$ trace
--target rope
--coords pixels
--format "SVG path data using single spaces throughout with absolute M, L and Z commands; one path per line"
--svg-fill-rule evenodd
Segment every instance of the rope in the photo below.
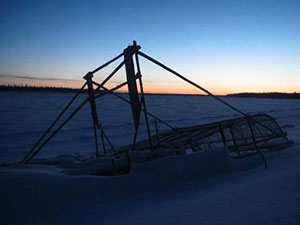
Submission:
M 61 117 L 71 105 L 77 97 L 85 87 L 87 84 L 88 83 L 84 83 L 84 84 L 78 91 L 68 104 L 65 107 L 62 111 L 54 121 L 44 133 L 32 148 L 27 155 L 23 158 L 22 162 L 25 162 L 28 156 L 29 157 L 31 155 L 34 150 L 40 143 L 44 138 L 50 131 L 58 121 Z
M 161 119 L 155 115 L 147 111 L 147 114 L 160 122 L 171 129 L 174 129 L 174 127 L 169 124 Z M 131 104 L 131 102 L 125 98 L 114 92 L 109 93 L 120 99 L 129 104 Z M 94 81 L 93 82 L 94 84 L 98 86 L 100 86 L 100 84 Z M 108 90 L 110 90 L 103 86 L 101 88 L 107 91 Z M 144 111 L 143 109 L 140 110 Z
M 106 63 L 104 64 L 92 71 L 92 73 L 95 73 L 104 68 L 121 57 L 122 55 L 123 57 L 123 53 L 120 54 Z
M 168 67 L 151 57 L 140 51 L 139 50 L 138 54 L 152 62 L 157 65 L 170 72 L 181 79 L 190 84 L 194 86 L 203 91 L 214 98 L 220 102 L 224 104 L 233 110 L 244 116 L 247 116 L 247 114 L 243 112 L 231 105 L 225 101 L 216 96 L 204 88 L 190 80 Z
M 24 160 L 21 162 L 25 163 L 32 159 L 48 142 L 61 130 L 64 125 L 66 125 L 81 108 L 90 100 L 90 97 L 87 97 L 73 112 L 55 131 L 38 147 L 35 151 L 33 151 L 31 155 L 30 155 Z M 98 95 L 93 98 L 98 98 L 110 93 L 111 92 L 112 92 L 127 84 L 127 82 L 125 82 L 107 91 L 105 91 Z M 100 89 L 100 87 L 97 87 L 94 91 L 94 93 Z

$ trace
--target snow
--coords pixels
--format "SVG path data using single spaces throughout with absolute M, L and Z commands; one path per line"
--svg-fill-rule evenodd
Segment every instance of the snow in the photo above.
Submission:
M 91 123 L 87 106 L 62 132 L 50 145 L 41 152 L 41 158 L 58 155 L 61 164 L 57 167 L 49 165 L 14 165 L 0 168 L 0 225 L 67 224 L 102 224 L 106 225 L 139 224 L 149 225 L 154 224 L 241 224 L 245 225 L 260 224 L 272 225 L 276 224 L 300 224 L 300 112 L 300 100 L 225 98 L 232 104 L 249 113 L 268 113 L 277 118 L 280 125 L 286 125 L 284 129 L 295 142 L 294 146 L 279 151 L 265 152 L 269 169 L 264 168 L 263 161 L 259 155 L 237 160 L 229 158 L 225 148 L 212 151 L 206 151 L 175 156 L 168 152 L 160 154 L 168 157 L 154 161 L 134 164 L 132 170 L 128 175 L 110 176 L 78 175 L 66 172 L 75 165 L 82 169 L 77 159 L 78 155 L 87 157 L 93 154 Z M 12 93 L 0 93 L 1 108 L 0 153 L 1 164 L 21 159 L 70 98 L 71 94 Z M 190 125 L 230 118 L 236 115 L 207 97 L 187 96 L 146 96 L 150 111 L 176 126 Z M 117 99 L 114 103 L 110 97 L 101 101 L 101 121 L 116 145 L 120 145 L 132 140 L 130 115 Z M 90 161 L 85 169 L 97 168 L 109 162 L 109 158 L 102 161 Z M 147 158 L 147 152 L 136 157 Z M 110 117 L 116 108 L 116 118 Z
M 18 161 L 24 157 L 43 133 L 53 121 L 72 97 L 75 93 L 43 93 L 1 92 L 0 95 L 0 150 L 0 164 Z M 146 98 L 147 107 L 149 111 L 174 126 L 186 126 L 200 124 L 233 118 L 239 115 L 210 97 L 190 96 L 147 95 Z M 36 157 L 41 158 L 66 154 L 73 154 L 83 156 L 95 154 L 92 124 L 89 105 L 86 105 L 59 133 Z M 300 131 L 300 101 L 289 99 L 262 99 L 240 98 L 228 97 L 225 100 L 245 112 L 250 114 L 259 113 L 266 113 L 278 119 L 279 124 L 283 126 L 288 125 L 284 129 L 292 140 L 300 141 L 299 135 Z M 108 136 L 116 148 L 132 143 L 134 130 L 133 123 L 131 116 L 131 109 L 128 104 L 112 96 L 106 96 L 97 100 L 97 104 L 99 113 L 99 117 Z M 139 130 L 144 131 L 137 139 L 141 140 L 146 138 L 146 128 L 143 120 Z M 69 113 L 85 98 L 87 94 L 83 93 L 67 113 Z M 155 133 L 154 120 L 150 120 L 153 135 Z M 169 130 L 163 124 L 159 124 L 160 132 L 164 130 Z
M 72 176 L 61 173 L 52 167 L 40 165 L 2 169 L 0 173 L 1 208 L 0 224 L 46 224 L 173 224 L 299 224 L 300 200 L 299 190 L 300 184 L 300 159 L 299 146 L 294 146 L 285 150 L 269 153 L 266 156 L 270 167 L 265 171 L 262 159 L 258 156 L 237 160 L 229 159 L 225 149 L 208 152 L 201 152 L 194 154 L 181 155 L 137 165 L 129 175 L 110 177 L 88 176 Z

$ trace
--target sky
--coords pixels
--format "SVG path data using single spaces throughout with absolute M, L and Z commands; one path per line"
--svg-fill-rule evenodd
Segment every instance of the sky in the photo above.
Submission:
M 52 0 L 46 1 L 0 0 L 0 84 L 24 84 L 46 86 L 80 87 L 83 82 L 82 76 L 120 53 L 135 40 L 141 45 L 143 52 L 162 62 L 215 94 L 223 94 L 241 92 L 300 92 L 300 1 L 280 0 L 238 0 L 183 1 L 177 0 L 153 1 L 113 1 L 75 1 Z M 144 83 L 146 92 L 202 94 L 200 91 L 145 60 L 140 59 Z M 118 63 L 117 62 L 105 70 L 95 74 L 95 79 L 101 82 Z M 122 69 L 119 74 L 110 82 L 110 87 L 125 80 L 125 73 Z

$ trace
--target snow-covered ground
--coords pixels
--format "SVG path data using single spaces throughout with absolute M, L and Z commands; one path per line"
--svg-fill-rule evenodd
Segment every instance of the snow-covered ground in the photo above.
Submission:
M 0 92 L 0 163 L 14 162 L 22 159 L 62 110 L 75 93 L 26 93 Z M 188 96 L 147 95 L 146 99 L 148 110 L 173 126 L 186 126 L 207 123 L 231 118 L 236 116 L 240 116 L 230 109 L 210 97 Z M 79 155 L 90 154 L 94 154 L 94 144 L 91 115 L 88 103 L 63 129 L 38 155 L 38 157 L 45 157 L 70 153 Z M 299 134 L 300 132 L 300 100 L 269 99 L 232 98 L 228 97 L 224 99 L 236 107 L 249 114 L 260 113 L 266 113 L 275 117 L 281 126 L 287 126 L 283 129 L 288 133 L 290 138 L 296 141 L 300 140 Z M 126 103 L 113 96 L 106 96 L 97 100 L 99 116 L 107 135 L 116 147 L 126 145 L 132 143 L 134 130 L 130 106 Z M 83 93 L 67 113 L 70 113 L 79 103 L 85 99 L 87 94 Z M 142 125 L 140 139 L 146 138 L 146 130 L 144 125 Z M 151 127 L 154 135 L 154 122 L 151 118 Z M 161 124 L 159 124 L 161 131 L 168 128 Z
M 84 176 L 75 176 L 63 174 L 55 167 L 38 165 L 5 167 L 0 170 L 0 224 L 6 225 L 33 224 L 182 224 L 300 224 L 300 100 L 227 98 L 225 99 L 238 108 L 248 113 L 267 113 L 277 118 L 279 123 L 288 134 L 289 138 L 295 141 L 295 145 L 281 151 L 266 153 L 268 169 L 264 169 L 262 159 L 258 156 L 237 160 L 230 159 L 224 149 L 187 155 L 175 156 L 134 166 L 130 174 L 114 177 Z M 0 117 L 0 157 L 1 163 L 17 161 L 21 159 L 68 101 L 73 94 L 53 93 L 15 93 L 1 92 L 0 97 L 1 112 Z M 185 126 L 227 119 L 238 115 L 208 97 L 188 96 L 152 96 L 145 96 L 150 111 L 175 126 Z M 92 154 L 94 148 L 88 104 L 38 156 L 45 157 L 69 153 L 79 155 Z M 108 135 L 117 147 L 131 142 L 133 130 L 129 106 L 111 96 L 99 100 L 98 108 L 101 120 Z M 85 97 L 81 95 L 79 100 Z M 161 125 L 161 129 L 166 129 Z

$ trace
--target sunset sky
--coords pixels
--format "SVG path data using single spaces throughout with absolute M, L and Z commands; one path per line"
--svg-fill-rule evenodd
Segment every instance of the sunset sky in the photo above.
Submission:
M 176 0 L 170 1 L 124 1 L 53 1 L 25 1 L 1 0 L 0 5 L 0 84 L 19 84 L 60 86 L 69 87 L 80 87 L 83 81 L 82 76 L 120 53 L 135 39 L 142 47 L 142 51 L 160 61 L 216 94 L 223 94 L 237 92 L 300 92 L 300 1 L 282 0 L 257 0 L 183 1 Z M 141 59 L 143 78 L 147 92 L 173 93 L 203 93 L 186 84 L 177 78 Z M 101 81 L 113 68 L 116 64 L 96 74 L 96 80 Z M 111 85 L 125 80 L 124 69 L 114 79 Z

